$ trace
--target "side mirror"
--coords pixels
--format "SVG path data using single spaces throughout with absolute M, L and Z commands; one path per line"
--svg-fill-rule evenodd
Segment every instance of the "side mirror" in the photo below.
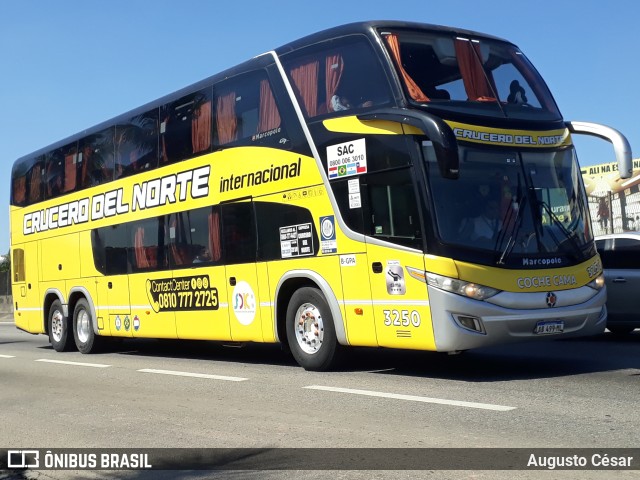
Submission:
M 363 121 L 382 120 L 401 123 L 413 126 L 417 128 L 426 135 L 433 144 L 435 149 L 439 170 L 442 177 L 449 179 L 459 179 L 459 157 L 456 137 L 448 124 L 441 119 L 428 113 L 395 109 L 382 109 L 371 113 L 357 115 L 358 119 Z
M 631 177 L 633 168 L 632 163 L 632 154 L 630 144 L 624 135 L 618 131 L 610 127 L 601 124 L 585 122 L 566 122 L 566 126 L 572 134 L 577 134 L 595 136 L 610 142 L 613 146 L 617 161 L 620 178 L 625 179 Z

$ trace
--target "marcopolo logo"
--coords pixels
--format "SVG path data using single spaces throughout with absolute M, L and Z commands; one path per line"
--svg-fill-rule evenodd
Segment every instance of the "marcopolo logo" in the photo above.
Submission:
M 238 321 L 243 325 L 249 325 L 254 321 L 256 310 L 256 298 L 250 285 L 245 281 L 239 281 L 234 288 L 232 298 L 233 306 L 233 310 Z

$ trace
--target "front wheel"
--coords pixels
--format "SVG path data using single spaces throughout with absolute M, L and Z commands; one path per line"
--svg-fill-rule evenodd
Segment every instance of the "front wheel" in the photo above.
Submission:
M 84 299 L 80 299 L 76 304 L 73 316 L 73 328 L 75 343 L 79 351 L 84 354 L 95 352 L 98 348 L 100 338 L 94 333 L 92 317 L 91 311 L 88 302 Z
M 337 364 L 341 351 L 341 347 L 337 341 L 333 319 L 329 306 L 323 295 L 318 289 L 310 287 L 303 287 L 296 291 L 292 296 L 287 309 L 286 328 L 288 342 L 291 352 L 298 364 L 307 370 L 318 371 L 326 371 Z
M 50 343 L 55 351 L 60 352 L 71 350 L 72 346 L 69 319 L 65 317 L 61 302 L 59 300 L 55 300 L 51 305 L 48 316 L 48 330 Z

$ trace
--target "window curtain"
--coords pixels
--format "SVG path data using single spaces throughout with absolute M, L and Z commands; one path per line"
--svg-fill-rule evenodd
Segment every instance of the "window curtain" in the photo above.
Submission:
M 54 165 L 54 161 L 49 160 L 45 162 L 46 168 L 46 174 L 45 178 L 46 186 L 46 199 L 51 198 L 60 194 L 61 193 L 62 183 L 61 173 Z
M 265 132 L 276 128 L 281 125 L 281 120 L 273 94 L 270 87 L 268 79 L 263 79 L 260 84 L 260 94 L 259 117 L 259 121 L 257 129 L 257 133 Z
M 26 176 L 22 176 L 14 179 L 13 188 L 13 202 L 18 205 L 24 204 L 26 199 Z
M 290 73 L 292 80 L 297 88 L 308 116 L 313 117 L 318 114 L 318 79 L 319 61 L 316 60 L 309 63 L 300 65 L 292 69 Z
M 237 139 L 237 120 L 235 110 L 236 95 L 234 91 L 229 93 L 218 97 L 216 108 L 216 121 L 219 145 L 227 144 Z
M 219 261 L 221 257 L 220 229 L 219 212 L 211 212 L 208 216 L 208 224 L 209 232 L 208 245 L 211 256 L 212 261 Z
M 203 103 L 194 110 L 192 121 L 192 139 L 193 153 L 201 152 L 209 149 L 211 145 L 211 116 L 212 118 L 211 100 Z
M 65 156 L 65 160 L 64 193 L 69 192 L 75 190 L 76 186 L 77 166 L 75 160 L 77 157 L 76 153 Z
M 485 72 L 480 61 L 478 60 L 481 56 L 480 45 L 476 43 L 465 40 L 456 39 L 454 44 L 459 67 L 464 82 L 465 90 L 470 101 L 495 101 L 496 99 L 489 83 L 493 84 L 493 79 L 485 77 Z
M 175 233 L 175 237 L 169 246 L 172 258 L 173 258 L 174 264 L 179 266 L 191 263 L 191 259 L 189 257 L 187 249 L 184 245 L 187 241 L 185 230 L 185 223 L 182 218 L 183 213 L 179 213 L 177 217 L 172 220 L 171 227 Z
M 134 239 L 134 249 L 136 264 L 137 268 L 146 268 L 150 267 L 150 263 L 147 258 L 145 249 L 144 244 L 144 227 L 138 227 L 135 234 Z
M 33 203 L 41 200 L 41 194 L 42 168 L 40 165 L 36 164 L 32 169 L 29 175 L 29 203 Z
M 326 111 L 329 112 L 333 111 L 331 104 L 332 97 L 337 94 L 337 90 L 344 70 L 344 60 L 340 54 L 336 54 L 334 55 L 330 55 L 326 57 Z
M 390 34 L 385 37 L 393 58 L 404 81 L 410 96 L 413 100 L 420 102 L 428 102 L 429 98 L 426 96 L 404 68 L 402 64 L 399 41 L 397 35 Z

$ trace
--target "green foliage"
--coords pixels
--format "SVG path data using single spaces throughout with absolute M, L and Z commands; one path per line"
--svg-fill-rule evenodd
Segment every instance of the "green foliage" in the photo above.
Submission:
M 10 256 L 9 252 L 5 255 L 7 256 L 2 256 L 2 260 L 0 260 L 0 272 L 9 272 L 10 270 L 11 265 L 10 260 Z

